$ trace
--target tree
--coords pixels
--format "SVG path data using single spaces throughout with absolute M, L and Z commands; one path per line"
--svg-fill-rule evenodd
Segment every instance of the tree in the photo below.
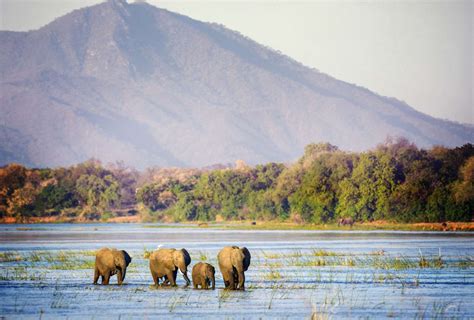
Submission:
M 10 204 L 9 199 L 17 189 L 23 188 L 26 180 L 26 168 L 20 165 L 16 164 L 10 164 L 0 169 L 0 216 L 6 215 L 8 212 L 10 215 L 14 212 L 13 208 L 9 209 Z
M 394 162 L 390 155 L 384 152 L 379 152 L 375 153 L 362 153 L 354 169 L 350 178 L 345 178 L 341 183 L 341 189 L 340 200 L 337 209 L 339 216 L 349 216 L 362 221 L 385 218 L 389 210 L 389 202 L 390 196 L 395 186 L 395 177 L 396 175 Z
M 107 210 L 115 203 L 119 200 L 120 196 L 118 183 L 112 175 L 107 175 L 102 178 L 98 177 L 100 176 L 83 174 L 78 178 L 76 185 L 76 189 L 82 203 L 91 209 Z

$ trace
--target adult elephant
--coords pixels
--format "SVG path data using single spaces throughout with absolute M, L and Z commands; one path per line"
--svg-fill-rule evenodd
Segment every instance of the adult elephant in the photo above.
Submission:
M 178 250 L 174 249 L 170 249 L 162 248 L 164 249 L 155 250 L 150 256 L 150 269 L 155 285 L 159 285 L 159 281 L 161 278 L 165 278 L 164 282 L 169 281 L 172 286 L 176 286 L 176 277 L 178 269 L 181 271 L 186 282 L 186 286 L 190 286 L 190 281 L 187 275 L 187 267 L 191 262 L 191 258 L 188 252 L 184 249 Z
M 101 277 L 101 283 L 104 285 L 108 285 L 111 276 L 117 274 L 118 282 L 119 286 L 123 283 L 126 274 L 126 270 L 132 259 L 126 251 L 107 248 L 101 248 L 96 254 L 95 268 L 94 279 L 94 284 L 97 284 L 100 275 Z
M 250 264 L 251 259 L 251 255 L 248 249 L 245 247 L 240 248 L 236 246 L 231 246 L 225 247 L 218 253 L 218 259 L 219 267 L 223 276 L 225 287 L 226 289 L 235 290 L 245 290 L 245 277 L 244 272 L 247 271 Z

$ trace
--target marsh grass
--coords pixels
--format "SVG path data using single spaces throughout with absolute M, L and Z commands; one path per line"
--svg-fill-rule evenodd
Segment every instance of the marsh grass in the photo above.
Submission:
M 36 270 L 32 270 L 25 266 L 17 266 L 13 268 L 8 268 L 2 269 L 2 272 L 0 274 L 0 280 L 5 281 L 40 281 L 45 279 L 45 273 L 41 273 Z
M 311 259 L 301 259 L 293 260 L 290 264 L 298 267 L 316 267 L 325 266 L 329 263 L 328 262 L 327 260 L 323 258 L 313 259 L 309 258 Z
M 280 272 L 276 270 L 270 269 L 269 272 L 264 275 L 264 278 L 265 280 L 274 281 L 282 279 L 283 277 Z
M 335 256 L 340 255 L 337 253 L 332 251 L 328 251 L 320 249 L 319 250 L 313 249 L 312 251 L 312 255 L 315 256 L 320 257 Z
M 292 258 L 298 258 L 303 257 L 303 253 L 299 250 L 296 250 L 291 252 L 285 253 L 270 253 L 263 251 L 262 252 L 263 257 L 266 259 L 273 259 Z
M 312 313 L 310 319 L 313 320 L 325 320 L 330 319 L 328 314 L 321 311 L 318 311 L 317 307 L 313 307 Z
M 263 251 L 262 250 L 262 254 L 265 259 L 279 259 L 283 257 L 281 254 L 277 253 L 270 253 Z
M 70 258 L 65 252 L 61 251 L 56 255 L 56 260 L 60 262 L 65 262 L 69 260 Z
M 395 270 L 412 269 L 417 268 L 418 264 L 414 260 L 404 256 L 391 257 L 389 256 L 375 256 L 377 257 L 363 259 L 359 260 L 360 264 L 361 264 L 367 267 L 372 267 L 378 269 L 384 269 L 386 270 L 391 269 Z
M 70 253 L 71 255 L 82 256 L 96 256 L 97 251 L 93 250 L 82 250 L 78 251 L 75 251 Z
M 202 251 L 200 251 L 199 254 L 199 260 L 202 261 L 207 261 L 208 259 L 208 257 L 206 253 Z
M 272 308 L 274 299 L 275 300 L 280 300 L 287 299 L 289 295 L 289 294 L 288 290 L 282 290 L 281 287 L 275 287 L 274 289 L 273 287 L 270 295 L 270 299 L 267 308 L 270 309 Z
M 11 252 L 0 252 L 0 262 L 16 262 L 23 261 L 24 259 L 22 255 L 21 255 L 17 252 L 13 252 L 9 251 Z
M 270 268 L 278 268 L 283 267 L 283 263 L 281 262 L 265 262 L 263 265 Z
M 356 266 L 356 262 L 354 258 L 350 257 L 347 257 L 343 260 L 342 265 L 345 266 L 352 267 Z
M 462 269 L 473 268 L 474 268 L 474 257 L 472 257 L 466 256 L 466 257 L 459 258 L 461 259 L 456 263 L 456 266 Z
M 386 254 L 383 250 L 367 253 L 356 254 L 348 253 L 338 253 L 330 251 L 320 250 L 313 250 L 303 253 L 299 250 L 283 253 L 272 253 L 262 252 L 263 259 L 253 263 L 274 269 L 293 266 L 296 267 L 339 267 L 362 268 L 369 268 L 387 270 L 401 270 L 431 268 L 438 269 L 446 267 L 458 267 L 469 268 L 474 266 L 474 261 L 472 257 L 464 257 L 462 261 L 450 260 L 445 260 L 441 255 L 440 251 L 438 255 L 430 256 L 425 256 L 420 253 L 418 256 L 405 256 L 403 255 L 393 256 Z
M 173 295 L 168 301 L 167 303 L 168 307 L 168 311 L 171 313 L 174 312 L 174 311 L 179 304 L 180 304 L 181 300 L 181 296 L 177 295 Z
M 296 250 L 294 251 L 289 253 L 284 256 L 288 257 L 299 258 L 303 256 L 302 252 L 300 250 Z
M 144 246 L 143 254 L 143 258 L 145 259 L 149 259 L 151 254 L 154 251 L 150 250 L 149 250 L 145 247 Z
M 43 259 L 43 255 L 42 252 L 38 251 L 33 251 L 26 259 L 27 261 L 32 262 L 39 262 Z
M 91 260 L 87 261 L 82 261 L 80 260 L 76 261 L 72 261 L 68 260 L 69 261 L 64 261 L 58 264 L 53 264 L 47 268 L 57 270 L 73 270 L 90 269 L 94 269 L 95 265 L 95 261 Z
M 219 310 L 231 297 L 231 292 L 230 290 L 222 289 L 224 290 L 220 290 L 218 298 L 218 304 Z
M 96 254 L 92 251 L 81 251 L 77 252 L 71 251 L 60 251 L 56 252 L 42 251 L 33 251 L 29 253 L 20 255 L 19 253 L 7 252 L 1 253 L 1 262 L 12 261 L 20 262 L 20 261 L 29 263 L 30 267 L 35 267 L 38 263 L 41 268 L 52 269 L 54 270 L 59 269 L 69 270 L 93 268 L 95 263 L 91 256 Z
M 70 299 L 65 297 L 63 294 L 56 292 L 53 295 L 54 298 L 50 306 L 53 309 L 58 308 L 62 308 L 64 309 L 69 307 L 70 303 Z

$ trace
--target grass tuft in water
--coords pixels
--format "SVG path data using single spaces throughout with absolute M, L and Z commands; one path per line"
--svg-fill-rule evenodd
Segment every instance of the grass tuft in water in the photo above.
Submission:
M 208 257 L 206 253 L 201 251 L 199 253 L 199 259 L 202 261 L 207 261 L 208 259 Z
M 149 250 L 145 247 L 144 248 L 143 258 L 145 259 L 149 259 L 151 254 L 154 251 L 150 250 Z
M 282 279 L 283 277 L 280 272 L 276 271 L 277 270 L 270 269 L 270 271 L 264 275 L 264 279 L 266 280 L 273 281 Z
M 17 252 L 0 252 L 0 262 L 15 262 L 22 261 L 24 260 L 22 256 Z
M 323 256 L 337 256 L 338 254 L 336 252 L 323 250 L 322 249 L 318 250 L 314 249 L 312 252 L 312 255 L 320 257 Z

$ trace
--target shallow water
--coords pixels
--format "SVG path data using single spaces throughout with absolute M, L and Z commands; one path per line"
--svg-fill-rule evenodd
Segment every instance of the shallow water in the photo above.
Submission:
M 59 224 L 55 225 L 0 225 L 0 251 L 2 255 L 0 277 L 0 315 L 9 318 L 45 318 L 62 317 L 71 319 L 98 318 L 167 318 L 171 316 L 179 318 L 312 318 L 432 318 L 437 317 L 474 318 L 474 233 L 457 233 L 361 231 L 281 231 L 219 230 L 181 227 L 163 228 L 159 225 L 125 224 Z M 178 275 L 178 288 L 153 288 L 147 260 L 144 256 L 144 250 L 151 250 L 159 246 L 187 248 L 193 259 L 187 275 L 195 263 L 203 259 L 216 266 L 216 290 L 202 291 L 184 287 L 182 275 Z M 222 278 L 217 267 L 216 257 L 218 250 L 226 245 L 246 246 L 252 252 L 252 263 L 246 275 L 246 292 L 224 292 Z M 112 277 L 110 286 L 92 286 L 94 256 L 92 251 L 105 246 L 114 247 L 127 250 L 133 259 L 123 286 L 116 286 L 116 277 Z M 423 269 L 419 266 L 421 256 L 429 263 Z

